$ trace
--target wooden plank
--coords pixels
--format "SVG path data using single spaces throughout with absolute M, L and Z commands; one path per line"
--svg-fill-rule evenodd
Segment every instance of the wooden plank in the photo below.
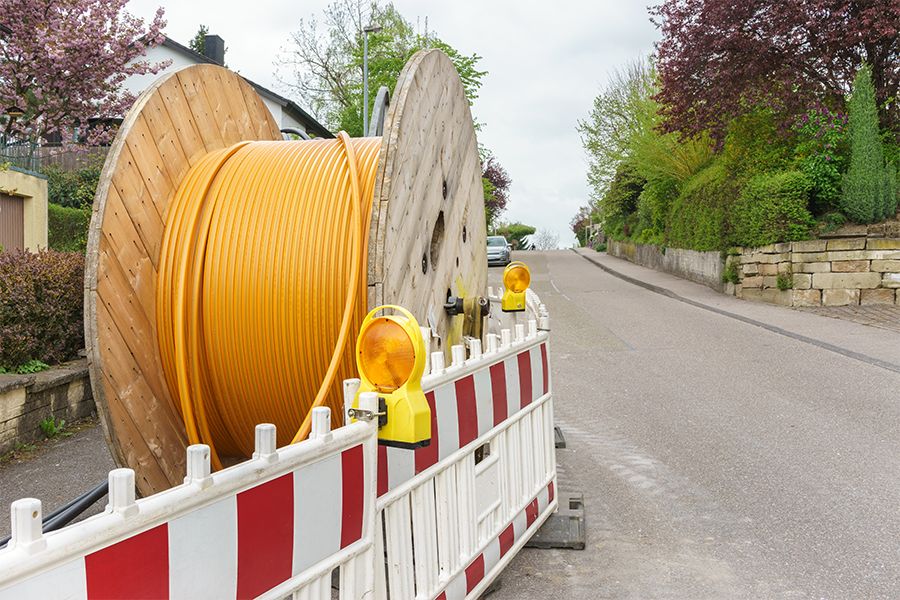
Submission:
M 123 205 L 128 213 L 154 267 L 158 268 L 159 255 L 164 228 L 164 224 L 157 210 L 156 204 L 143 184 L 140 174 L 135 165 L 130 151 L 127 146 L 121 150 L 120 168 L 114 173 L 112 184 L 122 201 Z
M 169 180 L 173 187 L 172 192 L 184 177 L 191 165 L 181 139 L 177 134 L 177 127 L 171 120 L 162 95 L 157 94 L 148 99 L 144 110 L 140 111 L 140 117 L 144 122 L 151 136 L 151 140 L 144 140 L 148 143 L 152 142 L 159 154 L 161 160 L 169 175 Z M 167 195 L 165 203 L 171 202 L 171 196 Z
M 168 116 L 168 120 L 171 124 L 189 164 L 193 165 L 207 152 L 188 102 L 184 95 L 178 75 L 182 71 L 177 71 L 160 86 L 158 94 Z
M 136 484 L 144 496 L 180 483 L 186 471 L 186 459 L 183 447 L 177 448 L 163 442 L 166 438 L 166 431 L 161 431 L 152 413 L 145 409 L 153 394 L 141 370 L 119 332 L 105 306 L 98 302 L 99 342 L 107 358 L 102 365 L 103 376 L 108 385 L 107 394 L 109 410 L 116 428 L 123 428 L 119 437 L 123 440 L 121 447 L 129 465 L 136 470 Z
M 143 117 L 139 116 L 134 123 L 132 135 L 126 137 L 126 144 L 134 161 L 134 166 L 140 175 L 143 186 L 146 190 L 162 222 L 165 223 L 168 213 L 168 191 L 174 187 L 166 166 L 166 163 L 155 143 L 146 121 Z
M 219 123 L 215 120 L 215 115 L 205 92 L 206 82 L 203 78 L 210 68 L 202 68 L 198 71 L 180 71 L 178 78 L 191 115 L 204 146 L 206 153 L 226 147 L 226 143 Z

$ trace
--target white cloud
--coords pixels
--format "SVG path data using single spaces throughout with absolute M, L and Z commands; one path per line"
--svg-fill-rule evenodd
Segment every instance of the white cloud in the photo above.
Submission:
M 460 0 L 450 3 L 424 3 L 413 0 L 395 0 L 395 7 L 410 21 L 423 27 L 427 16 L 428 28 L 462 54 L 482 56 L 479 68 L 487 71 L 472 113 L 487 126 L 478 139 L 495 154 L 513 180 L 506 219 L 557 231 L 562 247 L 575 243 L 568 224 L 580 206 L 586 205 L 589 197 L 584 158 L 575 122 L 587 117 L 593 99 L 610 72 L 640 54 L 649 55 L 659 34 L 648 18 L 645 4 L 620 0 L 536 2 L 532 0 Z M 251 5 L 233 0 L 162 1 L 168 23 L 166 35 L 186 45 L 202 24 L 224 39 L 228 51 L 226 60 L 230 67 L 249 79 L 275 90 L 273 63 L 282 47 L 287 46 L 290 33 L 313 16 L 320 21 L 327 1 L 299 3 L 282 0 L 268 0 Z M 132 0 L 125 10 L 149 20 L 160 0 Z

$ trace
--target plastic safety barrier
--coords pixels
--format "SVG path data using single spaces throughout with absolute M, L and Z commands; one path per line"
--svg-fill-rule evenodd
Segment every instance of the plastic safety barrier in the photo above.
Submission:
M 12 504 L 13 540 L 0 554 L 0 600 L 36 597 L 51 599 L 138 598 L 331 598 L 336 577 L 340 599 L 476 599 L 556 507 L 552 401 L 546 333 L 533 321 L 488 337 L 484 354 L 475 340 L 468 360 L 462 347 L 452 348 L 453 363 L 445 369 L 441 353 L 431 355 L 431 372 L 422 382 L 432 413 L 432 445 L 413 451 L 377 446 L 377 420 L 355 422 L 330 432 L 329 409 L 315 409 L 311 439 L 276 450 L 274 425 L 258 425 L 253 460 L 210 474 L 209 449 L 201 444 L 188 448 L 188 474 L 183 485 L 141 500 L 134 499 L 134 474 L 129 468 L 110 472 L 110 502 L 104 513 L 46 535 L 41 534 L 41 504 L 30 498 Z M 376 394 L 362 394 L 359 408 L 377 413 Z M 546 313 L 534 296 L 530 306 L 546 330 Z M 355 382 L 344 383 L 348 399 L 355 394 Z

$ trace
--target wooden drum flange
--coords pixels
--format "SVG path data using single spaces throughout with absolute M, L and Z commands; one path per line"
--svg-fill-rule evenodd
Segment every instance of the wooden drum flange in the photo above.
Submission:
M 185 475 L 186 432 L 165 380 L 157 341 L 156 318 L 157 271 L 166 220 L 174 194 L 189 168 L 209 152 L 248 140 L 281 140 L 279 126 L 252 87 L 232 71 L 210 65 L 197 65 L 168 72 L 138 98 L 119 130 L 101 174 L 89 236 L 85 285 L 85 325 L 93 392 L 110 450 L 117 465 L 135 470 L 138 489 L 145 496 L 181 483 Z M 450 60 L 442 52 L 430 50 L 417 53 L 403 69 L 385 124 L 372 207 L 367 276 L 369 308 L 388 303 L 404 306 L 424 325 L 430 323 L 444 352 L 461 340 L 461 320 L 448 317 L 442 307 L 448 294 L 458 296 L 485 295 L 487 275 L 483 194 L 475 134 L 463 87 Z

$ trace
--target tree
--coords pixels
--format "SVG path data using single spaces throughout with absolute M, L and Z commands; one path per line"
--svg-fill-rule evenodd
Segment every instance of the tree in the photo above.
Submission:
M 482 177 L 483 181 L 486 222 L 488 231 L 492 230 L 493 225 L 507 206 L 509 189 L 512 181 L 507 172 L 491 154 L 482 162 Z
M 588 236 L 591 223 L 591 212 L 589 208 L 585 206 L 582 206 L 570 222 L 570 226 L 580 246 L 585 246 L 588 242 Z
M 865 65 L 857 73 L 849 108 L 850 166 L 843 179 L 842 210 L 857 223 L 869 223 L 882 220 L 893 215 L 897 207 L 897 193 L 896 170 L 894 165 L 885 166 L 876 110 L 874 89 L 869 68 Z
M 900 112 L 894 99 L 900 90 L 900 0 L 697 0 L 668 0 L 650 9 L 655 24 L 662 30 L 662 40 L 655 45 L 662 89 L 656 97 L 662 108 L 662 131 L 690 136 L 708 130 L 720 145 L 732 119 L 762 104 L 787 120 L 821 104 L 840 109 L 860 63 L 870 64 L 882 128 L 896 132 L 900 123 Z
M 205 54 L 205 38 L 209 33 L 209 28 L 205 25 L 201 24 L 193 39 L 188 44 L 190 49 L 200 54 Z
M 638 58 L 626 64 L 624 69 L 614 71 L 607 85 L 595 99 L 589 119 L 577 123 L 588 161 L 588 181 L 591 188 L 592 207 L 605 219 L 634 211 L 637 196 L 646 184 L 670 189 L 672 181 L 681 184 L 704 167 L 711 158 L 711 145 L 707 136 L 701 134 L 689 139 L 680 139 L 677 133 L 664 134 L 659 131 L 661 120 L 659 113 L 660 107 L 653 96 L 659 91 L 656 73 L 649 60 Z M 631 203 L 623 204 L 620 192 L 623 178 L 638 183 Z M 658 193 L 654 197 L 662 198 L 666 194 Z
M 412 25 L 395 8 L 392 3 L 381 6 L 377 0 L 338 0 L 325 10 L 324 33 L 319 30 L 319 24 L 313 17 L 290 36 L 289 46 L 283 49 L 276 63 L 275 76 L 281 87 L 297 92 L 310 107 L 317 119 L 333 130 L 343 129 L 353 136 L 362 136 L 362 119 L 364 28 L 371 24 L 382 26 L 382 31 L 368 34 L 368 88 L 373 92 L 384 86 L 392 92 L 404 64 L 416 51 L 426 48 L 437 48 L 445 52 L 456 66 L 470 102 L 475 98 L 485 72 L 478 71 L 475 66 L 481 57 L 473 55 L 466 58 L 427 30 L 417 35 Z M 376 94 L 370 93 L 367 115 L 371 113 Z
M 206 47 L 206 36 L 209 35 L 209 28 L 205 25 L 201 24 L 193 39 L 188 44 L 190 49 L 202 55 L 205 55 Z M 223 57 L 227 50 L 227 46 L 223 52 Z M 223 63 L 223 67 L 228 68 L 227 64 Z
M 94 144 L 111 139 L 111 129 L 103 125 L 90 125 L 108 119 L 121 118 L 134 101 L 134 96 L 122 88 L 122 83 L 129 75 L 155 73 L 168 64 L 152 64 L 139 58 L 146 55 L 146 49 L 162 42 L 161 29 L 165 26 L 162 7 L 145 30 L 143 20 L 121 11 L 128 0 L 0 0 L 0 106 L 15 108 L 20 115 L 10 115 L 8 109 L 0 124 L 5 135 L 36 142 L 58 132 L 64 143 L 79 142 Z
M 541 228 L 530 238 L 537 250 L 550 250 L 557 249 L 559 244 L 559 235 L 555 230 Z
M 536 228 L 518 222 L 500 225 L 497 230 L 497 234 L 505 237 L 514 250 L 519 249 L 524 249 L 526 244 L 526 238 L 535 233 Z

